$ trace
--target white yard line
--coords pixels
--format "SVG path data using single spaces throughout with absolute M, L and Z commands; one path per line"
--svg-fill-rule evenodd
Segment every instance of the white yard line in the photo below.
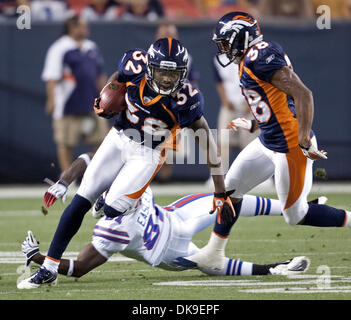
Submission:
M 0 264 L 24 264 L 25 260 L 23 253 L 19 251 L 0 251 Z M 136 261 L 136 260 L 126 257 L 119 255 L 113 255 L 109 260 L 109 262 L 125 262 Z M 80 252 L 68 252 L 64 253 L 63 258 L 69 259 L 73 259 L 77 257 L 79 253 Z

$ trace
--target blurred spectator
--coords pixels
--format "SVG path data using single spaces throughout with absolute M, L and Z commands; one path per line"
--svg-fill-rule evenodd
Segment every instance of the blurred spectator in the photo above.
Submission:
M 155 180 L 162 183 L 170 181 L 172 173 L 174 153 L 171 151 L 169 151 L 165 162 L 158 173 Z M 156 32 L 155 36 L 155 40 L 162 38 L 173 37 L 171 38 L 179 39 L 179 35 L 178 30 L 175 24 L 166 22 L 160 24 Z M 188 135 L 187 128 L 184 128 L 178 137 L 180 146 L 180 150 L 178 150 L 178 158 L 186 158 L 189 153 L 194 151 L 188 150 L 187 145 L 184 144 L 184 141 L 188 141 L 188 139 L 193 139 Z M 198 86 L 200 75 L 199 71 L 194 68 L 193 58 L 188 51 L 188 57 L 189 61 L 188 66 L 188 73 L 187 77 L 190 82 L 195 85 Z
M 313 8 L 311 0 L 260 0 L 259 5 L 259 12 L 261 18 L 285 18 L 312 19 L 314 16 Z
M 150 21 L 154 21 L 164 16 L 163 6 L 161 4 L 158 0 L 117 0 L 118 3 L 125 5 L 126 9 L 124 14 L 122 16 L 123 19 L 128 20 L 134 20 L 142 18 L 146 19 Z
M 72 15 L 72 11 L 69 10 L 65 1 L 55 0 L 34 0 L 32 1 L 26 0 L 8 1 L 4 1 L 0 2 L 0 6 L 1 12 L 4 16 L 15 18 L 17 15 L 16 10 L 18 6 L 25 5 L 30 7 L 31 13 L 31 21 L 62 21 L 66 19 L 71 15 Z
M 199 11 L 205 17 L 209 17 L 217 19 L 218 18 L 231 11 L 249 11 L 251 12 L 253 8 L 257 6 L 257 0 L 195 0 L 196 5 Z
M 351 0 L 312 0 L 314 13 L 316 14 L 317 10 L 318 7 L 322 5 L 328 5 L 331 11 L 331 17 L 332 19 L 345 18 L 351 18 Z
M 160 24 L 156 32 L 155 39 L 156 40 L 161 38 L 170 37 L 177 39 L 179 39 L 179 35 L 178 30 L 175 24 L 167 22 Z M 189 53 L 188 73 L 187 77 L 190 82 L 198 86 L 200 75 L 199 71 L 195 68 L 194 67 L 194 62 L 192 57 Z
M 88 26 L 85 20 L 78 16 L 74 16 L 66 21 L 64 27 L 64 35 L 54 42 L 48 49 L 42 74 L 42 80 L 46 82 L 47 97 L 46 112 L 53 117 L 54 140 L 56 144 L 59 163 L 61 171 L 69 167 L 73 159 L 73 151 L 83 137 L 86 143 L 97 149 L 108 130 L 108 124 L 105 119 L 97 117 L 93 111 L 94 98 L 106 83 L 106 77 L 103 71 L 103 60 L 97 45 L 87 38 L 89 34 Z
M 239 130 L 235 132 L 231 129 L 227 129 L 227 126 L 230 121 L 239 117 L 243 117 L 249 119 L 253 119 L 250 113 L 246 101 L 241 92 L 238 73 L 238 64 L 232 63 L 226 67 L 222 67 L 218 62 L 216 57 L 213 58 L 213 69 L 216 87 L 220 100 L 221 104 L 218 117 L 218 147 L 221 151 L 222 163 L 224 169 L 227 170 L 229 167 L 231 148 L 236 147 L 238 152 L 242 149 L 258 135 L 259 131 L 258 129 L 255 133 L 251 133 L 245 130 Z
M 30 2 L 31 13 L 31 17 L 32 21 L 62 21 L 67 19 L 73 13 L 68 10 L 67 5 L 65 1 L 53 0 L 35 0 Z
M 114 20 L 120 16 L 122 10 L 121 6 L 114 2 L 110 2 L 109 0 L 92 0 L 90 5 L 89 5 L 82 9 L 80 13 L 81 16 L 88 21 L 109 21 Z

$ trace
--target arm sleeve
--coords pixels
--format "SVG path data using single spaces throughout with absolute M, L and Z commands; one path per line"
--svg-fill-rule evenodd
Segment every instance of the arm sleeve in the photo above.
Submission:
M 146 65 L 143 61 L 142 59 L 138 60 L 133 59 L 133 53 L 137 51 L 140 51 L 142 55 L 146 56 L 147 52 L 145 50 L 141 49 L 135 49 L 127 52 L 123 55 L 118 65 L 118 79 L 117 77 L 118 82 L 124 82 L 124 83 L 138 79 L 143 76 L 146 70 Z
M 44 66 L 41 77 L 43 81 L 54 80 L 59 80 L 62 78 L 63 62 L 65 51 L 55 45 L 52 45 L 49 49 L 46 56 Z

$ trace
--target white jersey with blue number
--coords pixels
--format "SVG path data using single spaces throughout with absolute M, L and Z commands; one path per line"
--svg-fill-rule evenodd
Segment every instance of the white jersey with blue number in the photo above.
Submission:
M 179 269 L 173 262 L 174 259 L 194 254 L 198 249 L 191 241 L 193 236 L 214 223 L 215 215 L 210 215 L 209 212 L 212 206 L 213 193 L 199 194 L 185 197 L 175 202 L 171 205 L 167 207 L 162 207 L 154 204 L 151 188 L 147 188 L 140 200 L 136 209 L 133 213 L 115 218 L 104 217 L 99 220 L 94 229 L 93 239 L 92 243 L 96 249 L 101 254 L 108 259 L 113 254 L 119 252 L 126 256 L 139 260 L 144 261 L 153 266 L 158 266 L 168 269 Z

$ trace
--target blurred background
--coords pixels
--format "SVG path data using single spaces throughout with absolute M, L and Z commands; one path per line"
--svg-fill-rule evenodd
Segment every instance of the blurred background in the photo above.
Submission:
M 26 184 L 41 183 L 45 176 L 57 181 L 60 171 L 53 134 L 52 117 L 46 112 L 47 88 L 42 76 L 46 54 L 52 43 L 62 36 L 64 22 L 75 14 L 79 14 L 88 22 L 89 38 L 97 44 L 103 59 L 102 70 L 108 77 L 116 70 L 122 54 L 127 50 L 138 47 L 147 49 L 154 40 L 160 24 L 168 23 L 176 26 L 179 39 L 188 49 L 192 57 L 192 81 L 198 85 L 205 97 L 205 115 L 211 128 L 217 128 L 220 108 L 229 103 L 222 95 L 218 86 L 222 80 L 214 68 L 214 56 L 216 48 L 211 39 L 216 20 L 229 11 L 242 10 L 252 13 L 258 20 L 265 39 L 280 43 L 292 62 L 295 71 L 314 94 L 315 112 L 313 128 L 318 138 L 320 148 L 328 151 L 329 160 L 317 162 L 315 166 L 325 168 L 329 180 L 351 180 L 351 105 L 349 96 L 351 89 L 351 0 L 114 0 L 68 0 L 64 1 L 34 0 L 24 0 L 12 1 L 0 0 L 0 101 L 1 105 L 0 128 L 0 184 Z M 206 165 L 195 165 L 177 164 L 168 169 L 158 181 L 205 182 L 210 176 Z M 16 24 L 18 17 L 17 6 L 27 5 L 31 11 L 30 29 L 18 29 Z M 330 6 L 331 24 L 329 29 L 319 29 L 316 24 L 321 15 L 317 8 L 322 5 Z M 74 151 L 74 157 L 91 149 L 82 139 Z M 235 146 L 230 156 L 233 161 L 241 146 Z

